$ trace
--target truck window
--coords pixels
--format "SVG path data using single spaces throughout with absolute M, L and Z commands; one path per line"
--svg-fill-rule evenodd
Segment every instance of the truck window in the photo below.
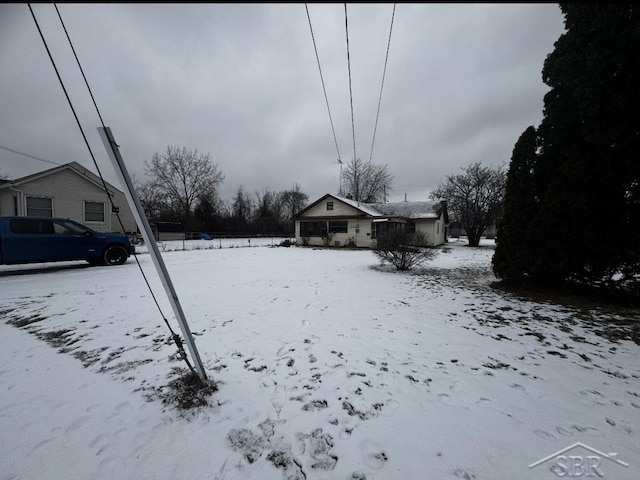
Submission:
M 90 230 L 83 226 L 72 222 L 64 221 L 54 221 L 53 226 L 55 234 L 62 235 L 83 235 Z
M 21 234 L 54 234 L 54 229 L 52 221 L 48 220 L 30 219 L 11 219 L 9 227 L 11 232 Z

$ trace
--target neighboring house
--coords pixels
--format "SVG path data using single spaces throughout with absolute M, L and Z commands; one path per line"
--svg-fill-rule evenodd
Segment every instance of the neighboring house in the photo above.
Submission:
M 116 209 L 124 227 L 124 233 L 137 233 L 137 225 L 123 192 L 105 181 L 113 206 L 109 200 L 100 177 L 75 162 L 70 163 L 17 179 L 0 182 L 0 216 L 43 216 L 67 218 L 75 220 L 97 231 L 104 232 L 123 232 L 115 211 Z
M 408 232 L 422 232 L 427 240 L 425 246 L 436 246 L 444 244 L 446 240 L 448 220 L 446 202 L 404 202 L 367 204 L 347 198 L 326 194 L 301 211 L 294 217 L 296 242 L 300 245 L 321 246 L 351 246 L 369 248 L 374 247 L 377 236 L 390 229 L 403 228 Z

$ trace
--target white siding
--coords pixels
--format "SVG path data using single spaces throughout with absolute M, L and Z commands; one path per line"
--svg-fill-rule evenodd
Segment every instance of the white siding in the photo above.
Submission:
M 372 243 L 371 234 L 371 219 L 369 218 L 358 220 L 353 220 L 349 221 L 349 236 L 354 239 L 354 242 L 357 247 L 363 247 L 370 248 Z
M 116 190 L 113 195 L 112 200 L 115 206 L 119 207 L 119 216 L 125 228 L 125 232 L 137 232 L 138 228 L 134 217 L 123 192 Z M 111 223 L 112 231 L 117 231 L 122 232 L 122 229 L 115 213 L 111 213 Z M 109 205 L 106 209 L 110 210 Z
M 435 220 L 428 220 L 416 221 L 416 231 L 425 234 L 427 246 L 432 246 L 432 247 L 441 245 L 445 243 L 444 224 L 442 217 Z
M 18 195 L 18 193 L 7 188 L 0 191 L 0 216 L 10 216 L 14 215 L 14 197 Z
M 427 246 L 435 246 L 434 239 L 435 241 L 435 222 L 429 221 L 416 221 L 416 232 L 422 233 L 426 238 L 426 242 Z
M 348 216 L 352 216 L 357 214 L 358 210 L 351 206 L 343 203 L 335 199 L 330 199 L 323 201 L 311 208 L 305 213 L 304 217 L 317 217 Z M 327 202 L 333 202 L 333 210 L 327 210 Z

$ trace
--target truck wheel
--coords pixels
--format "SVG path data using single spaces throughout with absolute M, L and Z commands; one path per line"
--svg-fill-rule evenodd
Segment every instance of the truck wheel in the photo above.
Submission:
M 109 246 L 105 251 L 103 255 L 103 260 L 106 265 L 120 265 L 126 262 L 128 255 L 127 251 L 123 247 L 117 246 Z

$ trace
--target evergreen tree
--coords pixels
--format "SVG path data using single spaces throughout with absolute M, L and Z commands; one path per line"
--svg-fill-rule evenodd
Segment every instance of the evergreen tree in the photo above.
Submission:
M 555 49 L 546 59 L 543 70 L 543 80 L 551 89 L 545 97 L 544 118 L 537 132 L 541 141 L 531 180 L 533 189 L 541 203 L 536 215 L 532 220 L 530 234 L 522 248 L 526 249 L 527 266 L 513 268 L 503 265 L 509 259 L 497 257 L 497 276 L 508 277 L 511 271 L 520 271 L 538 281 L 564 283 L 569 282 L 593 285 L 610 282 L 622 278 L 638 286 L 640 269 L 640 117 L 637 112 L 640 102 L 640 13 L 632 4 L 559 4 L 565 18 L 566 31 L 555 44 Z
M 531 220 L 536 217 L 539 206 L 533 182 L 533 173 L 537 158 L 538 139 L 536 129 L 531 125 L 520 137 L 514 148 L 506 180 L 506 190 L 502 218 L 498 225 L 496 253 L 493 258 L 493 267 L 496 274 L 499 278 L 521 279 L 524 275 L 530 262 L 527 249 L 522 247 L 527 245 L 529 241 Z

